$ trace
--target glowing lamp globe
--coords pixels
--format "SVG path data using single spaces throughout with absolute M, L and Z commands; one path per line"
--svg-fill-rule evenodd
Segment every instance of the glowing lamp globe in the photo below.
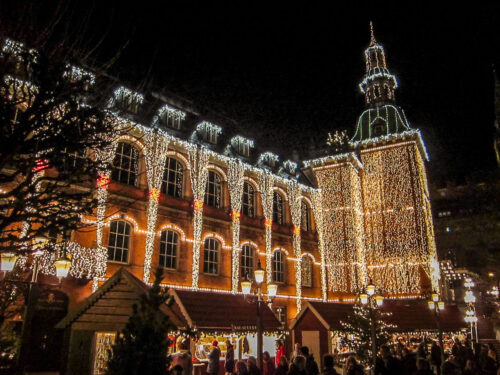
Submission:
M 268 284 L 267 287 L 268 296 L 271 297 L 275 297 L 277 293 L 277 288 L 278 288 L 277 284 Z
M 367 294 L 371 296 L 375 294 L 375 286 L 374 284 L 370 282 L 370 284 L 366 287 L 367 293 Z
M 434 292 L 433 294 L 432 292 L 432 301 L 437 302 L 439 301 L 439 296 L 438 294 Z
M 56 270 L 56 276 L 60 279 L 67 277 L 68 274 L 71 266 L 71 261 L 66 257 L 62 257 L 55 262 Z
M 361 293 L 359 297 L 360 297 L 360 300 L 362 304 L 367 304 L 368 302 L 368 294 L 364 293 Z
M 247 280 L 241 282 L 242 293 L 245 295 L 248 295 L 250 293 L 251 289 L 251 282 Z
M 378 306 L 382 306 L 384 298 L 382 297 L 384 296 L 378 295 L 374 297 L 376 298 L 375 299 Z
M 438 304 L 439 311 L 440 310 L 444 310 L 445 306 L 443 301 L 439 301 Z
M 433 301 L 428 301 L 428 306 L 430 310 L 431 308 L 431 310 L 435 308 L 435 302 Z
M 17 258 L 17 256 L 13 253 L 2 253 L 1 256 L 1 263 L 0 270 L 3 271 L 8 272 L 12 271 L 15 265 Z
M 261 284 L 264 280 L 265 271 L 263 270 L 259 261 L 257 269 L 254 270 L 254 277 L 255 281 L 257 284 Z

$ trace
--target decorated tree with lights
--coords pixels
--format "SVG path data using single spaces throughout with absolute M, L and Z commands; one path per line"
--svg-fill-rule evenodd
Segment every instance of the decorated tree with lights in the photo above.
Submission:
M 387 343 L 391 337 L 387 329 L 394 327 L 386 322 L 386 318 L 391 315 L 377 308 L 370 308 L 364 305 L 355 304 L 353 308 L 353 314 L 349 316 L 347 322 L 340 322 L 342 327 L 343 337 L 342 341 L 343 345 L 353 350 L 361 362 L 368 363 L 372 357 L 372 324 L 374 324 L 375 330 L 375 342 L 377 348 Z
M 107 147 L 111 141 L 112 121 L 103 106 L 104 102 L 97 93 L 94 83 L 94 75 L 71 65 L 66 59 L 54 55 L 43 49 L 30 49 L 20 42 L 4 38 L 0 59 L 0 125 L 3 140 L 0 152 L 0 251 L 31 252 L 34 237 L 51 238 L 80 226 L 81 215 L 90 214 L 96 206 L 96 200 L 90 189 L 73 189 L 75 185 L 91 187 L 98 175 L 98 171 L 107 167 L 101 160 L 92 157 L 89 151 Z
M 155 275 L 155 280 L 152 287 L 147 294 L 142 295 L 139 304 L 134 304 L 133 313 L 124 329 L 117 338 L 109 353 L 107 375 L 134 375 L 138 374 L 149 375 L 158 375 L 165 374 L 171 360 L 170 356 L 167 356 L 167 351 L 170 341 L 167 335 L 169 331 L 176 329 L 165 314 L 161 311 L 161 305 L 168 304 L 172 301 L 160 286 L 163 273 L 162 269 L 158 268 Z

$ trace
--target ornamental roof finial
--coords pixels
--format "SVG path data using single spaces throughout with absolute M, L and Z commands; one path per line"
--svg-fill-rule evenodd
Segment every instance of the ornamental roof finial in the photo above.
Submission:
M 377 42 L 374 35 L 373 22 L 374 21 L 370 21 L 370 31 L 371 35 L 370 46 L 373 46 L 377 44 Z

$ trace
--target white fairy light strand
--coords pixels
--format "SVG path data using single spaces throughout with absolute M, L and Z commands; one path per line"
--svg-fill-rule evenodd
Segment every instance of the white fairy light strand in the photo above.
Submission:
M 232 212 L 232 291 L 237 293 L 239 285 L 239 263 L 240 256 L 239 252 L 240 248 L 239 245 L 240 239 L 240 219 L 244 181 L 244 168 L 242 164 L 239 160 L 234 160 L 233 162 L 229 163 L 227 171 L 228 187 L 229 189 Z
M 297 311 L 301 312 L 302 282 L 302 268 L 301 245 L 300 227 L 301 223 L 301 204 L 302 202 L 300 198 L 301 194 L 300 188 L 297 183 L 293 182 L 289 184 L 288 189 L 290 210 L 292 223 L 294 227 L 293 234 L 293 250 L 294 256 L 297 260 L 295 266 L 295 278 L 297 302 Z
M 160 191 L 165 165 L 166 155 L 168 151 L 169 141 L 169 137 L 161 137 L 157 135 L 156 131 L 150 130 L 144 134 L 145 144 L 146 173 L 149 190 L 148 198 L 147 221 L 147 228 L 143 277 L 143 281 L 149 281 L 150 276 L 152 256 L 153 252 L 158 208 Z
M 266 272 L 267 282 L 272 282 L 272 264 L 271 253 L 272 241 L 272 229 L 273 207 L 273 194 L 274 176 L 269 173 L 261 173 L 259 180 L 259 189 L 261 197 L 261 202 L 264 215 L 265 219 L 265 232 L 266 254 Z

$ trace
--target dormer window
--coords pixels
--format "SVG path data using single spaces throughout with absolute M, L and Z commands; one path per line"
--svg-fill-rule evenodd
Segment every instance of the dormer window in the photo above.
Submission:
M 89 86 L 95 84 L 95 75 L 79 67 L 75 66 L 68 65 L 67 70 L 64 75 L 71 83 L 75 83 L 80 82 L 84 83 L 84 89 L 87 90 Z
M 182 111 L 173 108 L 165 104 L 159 111 L 159 116 L 163 124 L 168 127 L 172 129 L 179 130 L 181 127 L 181 122 L 186 118 L 186 113 Z
M 274 154 L 270 152 L 265 152 L 259 156 L 259 158 L 257 162 L 257 165 L 261 167 L 265 167 L 267 166 L 269 168 L 274 169 L 279 160 L 279 156 Z
M 222 133 L 222 128 L 219 126 L 205 121 L 197 125 L 197 131 L 203 134 L 203 138 L 205 141 L 213 144 L 217 144 L 218 140 L 218 135 Z
M 254 143 L 253 141 L 238 135 L 238 136 L 233 137 L 231 140 L 231 144 L 233 148 L 237 151 L 240 156 L 247 157 L 247 159 L 250 155 L 250 148 L 254 148 Z
M 121 109 L 133 113 L 137 113 L 140 105 L 143 103 L 144 99 L 143 95 L 139 93 L 135 92 L 124 87 L 120 87 L 115 90 L 112 101 L 112 106 L 117 106 Z

